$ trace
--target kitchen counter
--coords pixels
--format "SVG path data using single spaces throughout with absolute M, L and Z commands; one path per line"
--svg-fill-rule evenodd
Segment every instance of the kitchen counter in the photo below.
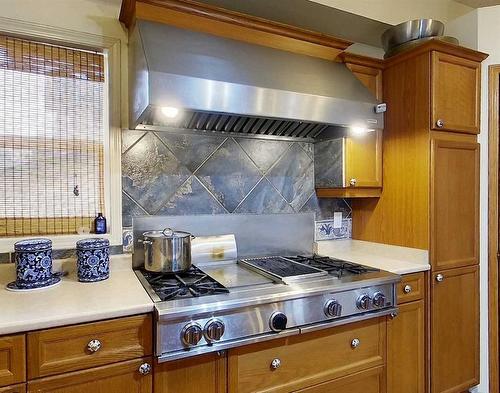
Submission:
M 384 270 L 397 274 L 406 274 L 430 270 L 428 251 L 419 249 L 396 246 L 349 239 L 345 240 L 341 240 L 321 241 L 317 242 L 317 253 L 321 255 L 332 257 L 366 265 Z
M 6 290 L 5 286 L 15 279 L 15 268 L 13 264 L 0 264 L 0 335 L 5 334 L 86 322 L 150 312 L 154 309 L 153 303 L 132 270 L 130 254 L 111 256 L 110 269 L 110 278 L 101 282 L 91 283 L 81 283 L 77 281 L 75 269 L 76 265 L 75 261 L 55 261 L 53 271 L 67 270 L 69 274 L 63 278 L 61 283 L 54 287 L 25 292 L 13 292 Z

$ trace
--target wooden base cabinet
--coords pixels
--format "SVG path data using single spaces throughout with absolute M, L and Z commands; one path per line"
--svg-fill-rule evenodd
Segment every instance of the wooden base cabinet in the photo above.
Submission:
M 226 393 L 226 379 L 227 359 L 224 352 L 219 353 L 213 353 L 180 360 L 161 363 L 156 363 L 154 369 L 154 393 Z
M 13 385 L 1 388 L 0 389 L 0 393 L 26 393 L 26 384 L 19 384 L 17 385 Z
M 423 299 L 405 304 L 399 305 L 399 314 L 388 321 L 388 344 L 387 367 L 388 371 L 387 380 L 387 393 L 425 393 L 425 360 L 424 356 L 425 352 L 425 308 Z
M 432 393 L 459 393 L 479 384 L 479 266 L 470 266 L 433 273 L 432 282 L 431 327 L 431 357 L 432 376 L 431 381 Z
M 17 384 L 26 381 L 26 368 L 25 339 L 25 335 L 21 334 L 22 335 L 17 335 L 0 337 L 0 387 L 4 386 Z
M 28 393 L 120 393 L 152 393 L 152 372 L 145 375 L 140 373 L 140 366 L 146 363 L 151 364 L 151 357 L 118 363 L 111 365 L 44 378 L 28 382 Z

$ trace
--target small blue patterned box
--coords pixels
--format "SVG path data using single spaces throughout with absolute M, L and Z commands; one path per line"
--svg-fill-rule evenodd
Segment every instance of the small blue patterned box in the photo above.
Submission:
M 101 281 L 109 278 L 109 240 L 101 238 L 92 238 L 78 241 L 76 245 L 77 266 L 78 280 L 82 282 L 92 282 Z
M 315 241 L 343 239 L 351 238 L 352 234 L 352 218 L 342 218 L 342 224 L 341 228 L 334 228 L 334 219 L 327 220 L 315 221 Z

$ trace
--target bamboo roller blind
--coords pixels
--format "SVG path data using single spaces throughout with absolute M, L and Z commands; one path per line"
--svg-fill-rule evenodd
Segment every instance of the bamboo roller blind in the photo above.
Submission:
M 98 212 L 103 212 L 104 206 L 103 161 L 103 127 L 104 59 L 102 54 L 63 47 L 0 35 L 0 236 L 12 236 L 75 233 L 79 227 L 89 227 Z

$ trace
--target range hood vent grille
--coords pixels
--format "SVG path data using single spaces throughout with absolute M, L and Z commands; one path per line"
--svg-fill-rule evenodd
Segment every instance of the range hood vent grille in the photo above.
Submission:
M 330 126 L 320 123 L 256 117 L 221 113 L 214 113 L 194 111 L 183 111 L 178 120 L 163 120 L 159 121 L 161 114 L 147 120 L 143 121 L 145 129 L 149 125 L 157 126 L 160 129 L 172 128 L 190 130 L 218 132 L 237 134 L 244 136 L 263 136 L 284 137 L 304 139 L 308 139 L 315 138 Z

